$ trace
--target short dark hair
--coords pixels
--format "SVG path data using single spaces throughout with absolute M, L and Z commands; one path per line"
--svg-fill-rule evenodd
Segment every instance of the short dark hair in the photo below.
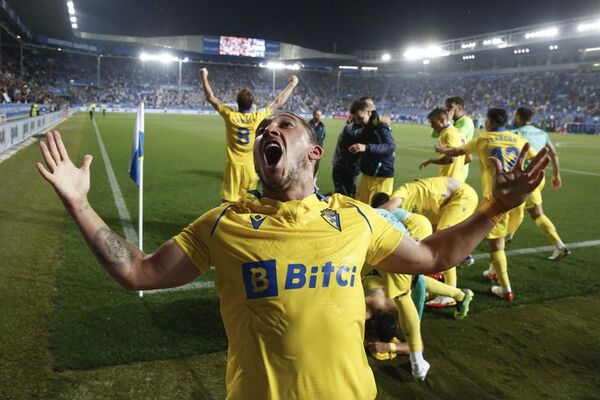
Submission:
M 448 113 L 445 109 L 441 108 L 435 108 L 427 115 L 428 120 L 437 119 L 441 117 L 443 117 L 447 118 L 448 114 Z
M 506 111 L 506 110 L 499 108 L 492 108 L 488 110 L 487 115 L 487 119 L 493 124 L 497 127 L 503 127 L 507 124 L 508 120 L 508 115 Z
M 236 99 L 237 104 L 239 112 L 250 110 L 254 102 L 254 95 L 250 90 L 246 88 L 242 88 L 238 93 Z
M 374 194 L 371 200 L 371 206 L 374 208 L 378 208 L 382 205 L 388 202 L 390 198 L 388 194 L 384 192 L 379 192 Z
M 516 113 L 522 121 L 526 122 L 530 122 L 533 118 L 534 112 L 532 109 L 521 107 L 516 110 Z
M 358 111 L 367 110 L 369 107 L 367 101 L 362 99 L 358 99 L 353 102 L 350 108 L 350 114 L 354 114 L 358 112 Z
M 309 141 L 312 145 L 320 145 L 319 142 L 318 136 L 313 127 L 303 118 L 297 114 L 293 112 L 289 111 L 280 111 L 272 114 L 261 121 L 257 127 L 256 132 L 257 136 L 261 134 L 265 127 L 269 125 L 274 118 L 281 115 L 287 115 L 301 122 L 302 125 L 306 130 Z
M 360 98 L 358 99 L 360 100 L 365 101 L 372 100 L 370 101 L 374 102 L 374 99 L 372 97 L 368 96 L 364 96 Z
M 380 341 L 389 343 L 396 336 L 397 332 L 397 326 L 396 319 L 394 315 L 388 312 L 380 312 L 375 314 L 372 318 L 373 322 L 373 328 L 375 335 Z
M 445 103 L 447 104 L 445 105 L 455 104 L 460 106 L 464 108 L 464 105 L 465 103 L 463 98 L 458 96 L 453 96 L 455 97 L 450 97 L 446 99 Z

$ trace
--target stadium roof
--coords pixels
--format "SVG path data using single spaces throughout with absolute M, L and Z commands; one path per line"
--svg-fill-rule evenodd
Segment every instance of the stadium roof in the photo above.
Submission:
M 61 38 L 68 38 L 72 37 L 73 33 L 65 0 L 6 0 L 10 6 L 33 34 L 41 34 Z
M 346 53 L 363 49 L 396 49 L 416 42 L 437 41 L 549 22 L 600 13 L 599 0 L 533 0 L 525 2 L 521 0 L 504 0 L 500 2 L 489 2 L 478 0 L 462 0 L 458 3 L 444 0 L 430 0 L 426 2 L 407 3 L 395 0 L 383 0 L 376 2 L 341 2 L 337 0 L 286 2 L 275 0 L 250 1 L 246 0 L 213 1 L 165 0 L 109 0 L 95 1 L 74 0 L 80 22 L 79 29 L 88 32 L 117 35 L 156 37 L 207 34 L 258 38 L 289 43 L 326 52 L 332 51 L 336 43 L 337 52 Z

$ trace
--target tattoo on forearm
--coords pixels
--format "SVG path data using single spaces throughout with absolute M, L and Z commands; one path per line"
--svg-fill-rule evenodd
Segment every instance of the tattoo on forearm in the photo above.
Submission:
M 92 249 L 97 258 L 107 267 L 122 267 L 130 265 L 137 255 L 142 252 L 124 239 L 119 236 L 107 227 L 103 227 L 96 232 Z

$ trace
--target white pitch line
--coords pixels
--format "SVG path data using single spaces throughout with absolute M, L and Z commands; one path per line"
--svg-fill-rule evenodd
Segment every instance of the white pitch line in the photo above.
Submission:
M 195 282 L 192 282 L 185 285 L 173 288 L 153 290 L 148 291 L 144 291 L 144 294 L 155 294 L 169 292 L 174 292 L 190 290 L 196 289 L 200 290 L 205 289 L 212 289 L 215 285 L 213 281 L 199 281 Z
M 132 224 L 130 216 L 117 180 L 99 130 L 94 119 L 92 121 L 103 159 L 118 213 L 122 223 L 124 233 L 126 240 L 134 244 L 138 242 L 138 235 Z
M 193 282 L 180 287 L 150 291 L 144 292 L 148 294 L 183 291 L 196 289 L 200 290 L 205 289 L 211 289 L 215 286 L 213 281 L 199 281 L 197 282 Z M 554 250 L 555 246 L 542 246 L 540 247 L 525 248 L 512 250 L 506 252 L 506 256 L 533 254 L 548 252 Z M 590 241 L 585 241 L 566 244 L 570 249 L 592 247 L 600 246 L 600 240 L 592 240 Z M 488 259 L 489 257 L 489 253 L 483 253 L 474 255 L 475 260 Z
M 520 255 L 529 254 L 533 254 L 552 251 L 557 247 L 554 246 L 543 246 L 539 247 L 517 249 L 506 251 L 506 256 Z M 589 241 L 585 241 L 566 244 L 570 249 L 579 248 L 593 247 L 600 246 L 600 240 L 593 240 Z M 487 259 L 490 257 L 489 253 L 475 254 L 474 257 L 476 260 L 483 259 Z
M 561 166 L 560 170 L 566 172 L 577 174 L 592 176 L 600 176 L 600 174 L 584 171 L 575 170 L 563 168 Z

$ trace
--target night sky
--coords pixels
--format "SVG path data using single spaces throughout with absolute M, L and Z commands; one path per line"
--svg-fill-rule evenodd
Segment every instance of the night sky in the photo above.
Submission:
M 138 36 L 154 36 L 203 34 L 254 37 L 286 42 L 324 51 L 332 51 L 334 41 L 338 52 L 349 52 L 362 49 L 379 49 L 394 50 L 410 45 L 465 36 L 600 13 L 600 2 L 596 0 L 512 0 L 492 1 L 486 0 L 442 1 L 434 0 L 412 2 L 404 1 L 366 1 L 362 3 L 345 1 L 260 1 L 215 0 L 209 1 L 177 0 L 74 0 L 81 31 Z

